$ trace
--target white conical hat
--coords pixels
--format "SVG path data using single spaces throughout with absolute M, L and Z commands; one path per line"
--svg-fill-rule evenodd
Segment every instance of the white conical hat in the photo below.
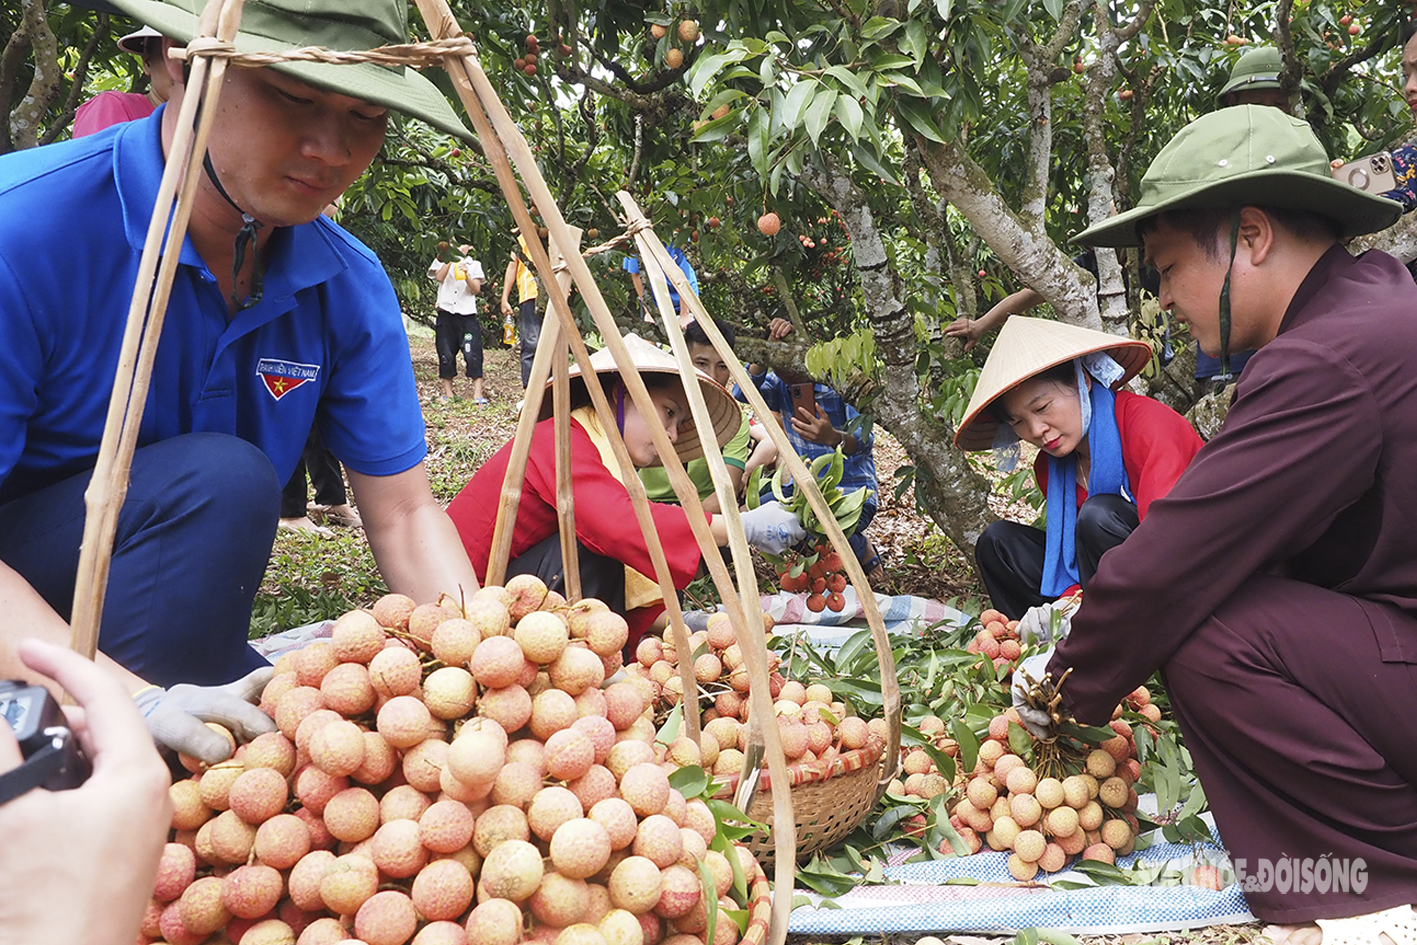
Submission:
M 1107 352 L 1123 369 L 1123 376 L 1111 386 L 1116 389 L 1142 370 L 1152 358 L 1152 348 L 1148 343 L 1045 319 L 1014 315 L 1005 322 L 986 362 L 954 439 L 955 445 L 965 450 L 984 450 L 992 447 L 998 423 L 987 409 L 992 402 L 1023 381 L 1055 366 L 1092 352 Z
M 714 429 L 714 438 L 721 448 L 741 429 L 742 414 L 735 399 L 723 386 L 703 372 L 695 370 L 695 375 L 707 405 Z M 622 337 L 635 368 L 640 373 L 668 373 L 683 378 L 674 355 L 633 333 Z M 702 457 L 703 450 L 699 435 L 691 416 L 686 416 L 681 423 L 675 445 L 675 451 L 683 462 Z M 593 354 L 589 360 L 595 374 L 621 373 L 608 346 Z M 551 397 L 546 396 L 540 412 L 540 420 L 550 417 L 553 409 Z M 580 364 L 573 364 L 570 370 L 573 387 L 582 382 Z M 549 395 L 552 381 L 548 379 L 547 390 Z

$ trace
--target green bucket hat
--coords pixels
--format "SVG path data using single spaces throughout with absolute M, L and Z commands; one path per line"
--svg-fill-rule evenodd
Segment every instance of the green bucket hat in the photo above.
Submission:
M 1278 89 L 1282 87 L 1280 80 L 1283 64 L 1279 51 L 1274 47 L 1255 47 L 1240 57 L 1230 72 L 1229 78 L 1217 96 L 1217 104 L 1224 107 L 1226 98 L 1230 92 L 1253 89 Z
M 1138 206 L 1082 231 L 1074 240 L 1091 246 L 1140 246 L 1137 223 L 1162 212 L 1183 209 L 1222 209 L 1252 204 L 1313 212 L 1336 221 L 1344 239 L 1384 229 L 1397 221 L 1403 209 L 1398 202 L 1373 195 L 1332 178 L 1327 154 L 1307 123 L 1268 106 L 1246 105 L 1221 109 L 1195 120 L 1175 135 L 1154 159 L 1142 179 Z
M 406 0 L 246 0 L 234 46 L 241 53 L 279 53 L 307 46 L 320 46 L 336 51 L 357 51 L 410 42 Z M 403 112 L 454 136 L 470 140 L 474 137 L 457 117 L 444 95 L 415 69 L 403 66 L 390 67 L 366 63 L 344 65 L 310 62 L 288 62 L 275 65 L 275 69 L 317 87 Z M 113 5 L 129 16 L 184 44 L 193 40 L 205 0 L 112 0 Z

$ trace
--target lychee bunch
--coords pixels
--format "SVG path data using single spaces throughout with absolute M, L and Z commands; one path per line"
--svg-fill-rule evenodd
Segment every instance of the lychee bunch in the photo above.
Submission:
M 1130 724 L 1121 718 L 1121 705 L 1110 725 L 1114 735 L 1095 747 L 1075 747 L 1063 741 L 1040 743 L 1023 729 L 1012 707 L 994 717 L 978 750 L 974 769 L 965 776 L 963 795 L 951 808 L 951 824 L 973 853 L 985 847 L 1010 854 L 1007 865 L 1012 876 L 1021 881 L 1032 880 L 1039 872 L 1050 873 L 1063 869 L 1075 855 L 1112 864 L 1116 856 L 1133 852 L 1138 827 L 1136 782 L 1142 773 Z M 1022 755 L 1013 750 L 1020 745 L 1030 746 Z M 1130 697 L 1143 698 L 1140 690 Z
M 1017 629 L 1019 621 L 1007 619 L 1003 613 L 993 609 L 986 609 L 979 616 L 980 628 L 976 635 L 966 646 L 966 652 L 983 655 L 992 660 L 996 669 L 1016 665 L 1021 655 L 1021 647 Z
M 844 592 L 849 582 L 840 555 L 826 543 L 819 543 L 811 553 L 803 555 L 791 550 L 776 562 L 775 567 L 781 588 L 790 593 L 807 592 L 806 605 L 809 611 L 819 613 L 825 610 L 841 613 L 846 603 Z

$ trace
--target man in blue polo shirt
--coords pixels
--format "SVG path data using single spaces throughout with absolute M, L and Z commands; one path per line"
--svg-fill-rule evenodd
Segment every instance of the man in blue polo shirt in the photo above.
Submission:
M 460 540 L 427 484 L 423 424 L 398 302 L 377 258 L 320 212 L 362 173 L 381 148 L 389 108 L 396 108 L 454 134 L 467 134 L 435 88 L 412 69 L 291 63 L 268 68 L 229 68 L 154 368 L 126 503 L 120 516 L 99 646 L 107 664 L 126 679 L 160 742 L 218 761 L 228 749 L 195 718 L 224 721 L 246 735 L 270 723 L 243 700 L 258 691 L 269 671 L 246 641 L 250 609 L 275 533 L 280 485 L 290 476 L 313 423 L 348 471 L 377 563 L 389 586 L 423 602 L 478 586 Z M 0 157 L 0 529 L 0 599 L 7 603 L 0 638 L 0 678 L 25 674 L 14 647 L 26 635 L 66 642 L 84 508 L 82 498 L 97 453 L 141 249 L 184 94 L 182 63 L 168 59 L 175 85 L 169 105 L 152 116 L 82 139 Z M 237 50 L 317 45 L 348 51 L 407 41 L 406 5 L 400 0 L 371 0 L 351 8 L 339 0 L 267 0 L 247 7 Z M 180 43 L 193 39 L 200 0 L 114 0 L 118 7 Z

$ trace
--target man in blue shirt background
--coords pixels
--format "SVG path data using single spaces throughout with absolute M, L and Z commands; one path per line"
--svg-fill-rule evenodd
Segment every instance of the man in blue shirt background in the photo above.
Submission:
M 874 436 L 863 425 L 858 411 L 829 386 L 808 380 L 802 384 L 789 383 L 772 371 L 750 363 L 746 368 L 769 408 L 779 414 L 788 438 L 797 454 L 807 461 L 841 447 L 844 457 L 843 474 L 838 486 L 845 493 L 865 486 L 869 492 L 856 526 L 848 539 L 869 580 L 880 581 L 885 575 L 880 555 L 864 533 L 878 509 L 878 482 L 873 456 Z M 790 322 L 779 318 L 770 322 L 770 339 L 781 339 L 793 330 Z M 795 402 L 793 387 L 811 388 L 810 395 L 814 410 Z M 746 400 L 739 391 L 738 398 Z
M 623 270 L 629 273 L 643 312 L 647 321 L 654 321 L 657 310 L 652 298 L 646 299 L 646 289 L 641 272 L 641 260 L 636 256 L 627 256 L 622 264 Z M 684 252 L 674 245 L 666 244 L 665 248 L 670 256 L 680 268 L 695 295 L 699 294 L 699 286 L 696 272 Z M 695 318 L 689 309 L 686 301 L 682 300 L 672 281 L 668 281 L 670 302 L 680 314 L 680 325 L 683 329 Z
M 250 607 L 268 559 L 277 519 L 280 484 L 290 476 L 313 422 L 347 469 L 377 563 L 390 588 L 424 602 L 478 586 L 452 524 L 431 494 L 423 464 L 426 444 L 400 308 L 387 276 L 372 253 L 320 213 L 366 169 L 381 147 L 390 106 L 454 133 L 467 134 L 435 88 L 412 69 L 289 63 L 267 68 L 229 67 L 157 355 L 126 503 L 120 513 L 99 645 L 102 659 L 135 692 L 158 741 L 213 761 L 226 757 L 226 743 L 195 719 L 223 721 L 245 735 L 270 721 L 242 700 L 257 692 L 269 670 L 246 642 Z M 0 598 L 8 604 L 0 634 L 0 675 L 24 676 L 14 646 L 27 635 L 66 644 L 86 485 L 97 455 L 129 301 L 154 200 L 185 92 L 181 62 L 166 60 L 175 84 L 169 104 L 150 117 L 82 139 L 0 157 L 0 537 Z M 398 0 L 375 0 L 352 10 L 337 0 L 269 0 L 235 46 L 284 49 L 308 43 L 355 50 L 407 40 L 406 6 Z M 175 0 L 116 0 L 116 6 L 182 44 L 194 37 L 197 13 Z

